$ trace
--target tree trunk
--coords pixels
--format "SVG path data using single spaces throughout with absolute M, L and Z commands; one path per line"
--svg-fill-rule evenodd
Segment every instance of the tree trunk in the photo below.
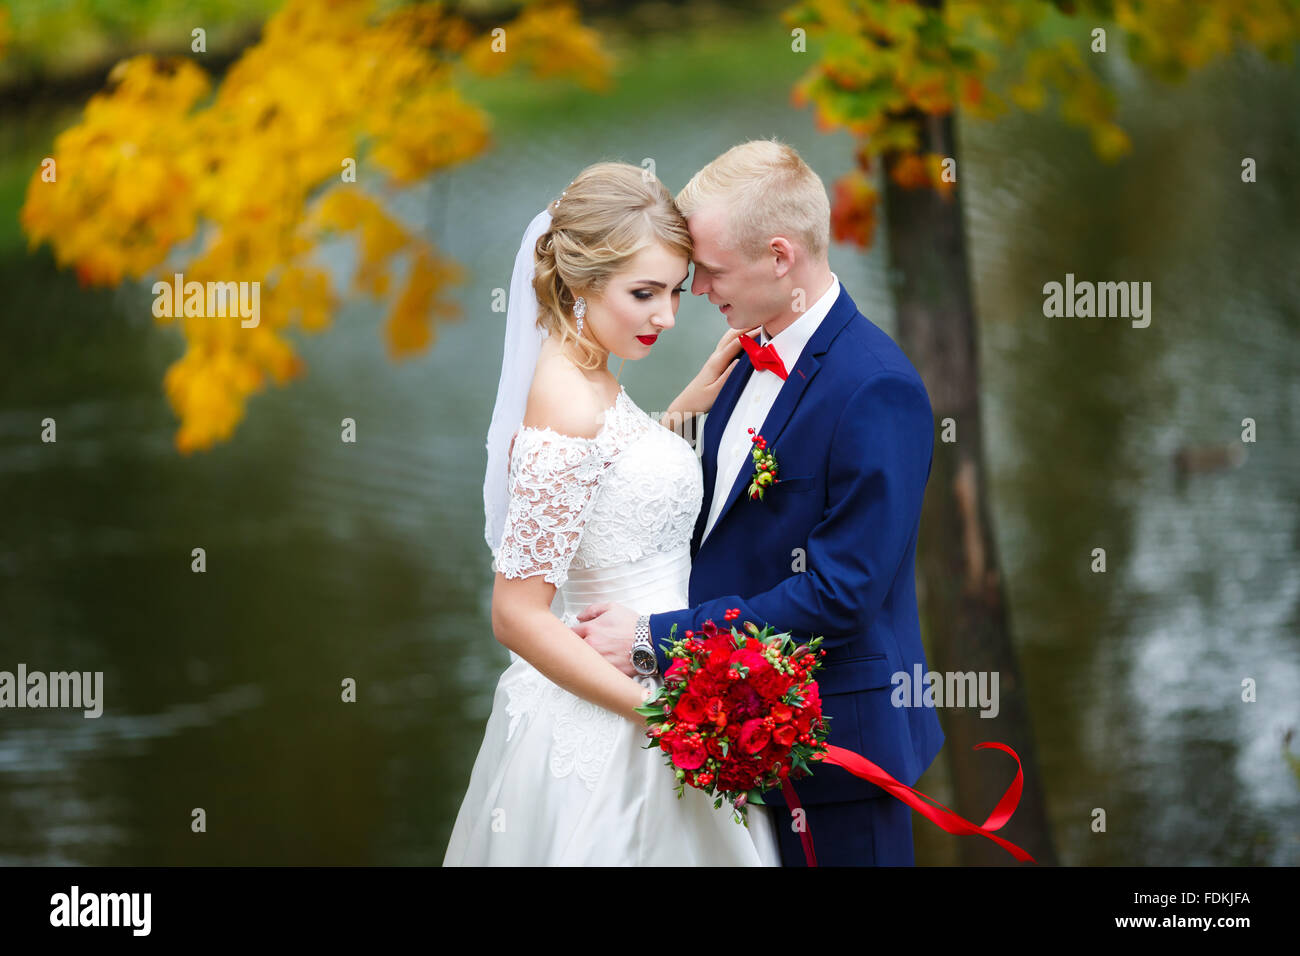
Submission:
M 1001 751 L 971 749 L 983 740 L 1007 743 L 1022 757 L 1025 786 L 1017 812 L 999 834 L 1025 848 L 1041 865 L 1058 863 L 1047 816 L 1023 680 L 1019 672 L 987 500 L 980 410 L 977 329 L 967 258 L 959 187 L 947 201 L 931 188 L 907 190 L 889 180 L 893 156 L 886 160 L 885 214 L 890 265 L 897 311 L 899 343 L 922 376 L 930 396 L 937 426 L 932 470 L 927 489 L 918 542 L 922 613 L 927 625 L 931 670 L 998 673 L 999 711 L 995 718 L 980 717 L 980 706 L 940 708 L 957 813 L 981 825 L 1013 777 L 1015 764 Z M 955 158 L 952 117 L 921 117 L 922 151 Z M 1015 860 L 990 840 L 962 836 L 958 847 L 962 865 L 1009 864 Z M 955 421 L 955 441 L 942 441 L 945 418 Z

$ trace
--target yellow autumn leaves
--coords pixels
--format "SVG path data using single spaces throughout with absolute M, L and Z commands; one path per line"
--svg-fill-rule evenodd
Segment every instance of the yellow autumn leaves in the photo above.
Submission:
M 525 8 L 507 32 L 509 43 L 502 43 L 504 36 L 490 36 L 467 51 L 466 62 L 482 75 L 494 75 L 522 64 L 540 77 L 569 75 L 582 77 L 592 89 L 603 90 L 608 88 L 612 63 L 588 30 L 579 23 L 576 10 L 571 6 L 540 5 Z
M 1273 59 L 1289 59 L 1300 32 L 1300 5 L 1293 0 L 1236 0 L 1230 3 L 1188 3 L 1183 0 L 1114 0 L 1114 20 L 1127 33 L 1137 56 L 1164 77 L 1174 79 L 1219 57 L 1227 55 L 1238 41 L 1248 44 Z
M 1054 96 L 1063 118 L 1088 130 L 1095 153 L 1109 162 L 1132 149 L 1127 135 L 1115 120 L 1115 99 L 1069 21 L 1071 16 L 1119 27 L 1108 42 L 1122 44 L 1134 59 L 1171 78 L 1229 52 L 1239 39 L 1275 58 L 1287 58 L 1300 35 L 1300 6 L 1293 0 L 1236 0 L 1232 3 L 1199 4 L 1176 0 L 1123 0 L 1054 4 L 1038 0 L 946 0 L 939 8 L 898 0 L 801 0 L 784 15 L 787 25 L 824 38 L 823 54 L 795 87 L 794 105 L 814 105 L 819 130 L 845 129 L 858 139 L 857 168 L 835 183 L 832 222 L 834 237 L 867 246 L 872 242 L 878 194 L 870 176 L 876 158 L 891 156 L 891 179 L 905 188 L 932 188 L 947 197 L 954 185 L 942 175 L 942 157 L 918 153 L 917 125 L 924 116 L 944 116 L 959 107 L 966 116 L 992 119 L 1012 106 L 1038 111 Z
M 188 135 L 186 114 L 197 99 L 208 91 L 208 78 L 188 61 L 165 65 L 146 56 L 120 63 L 109 77 L 115 91 L 91 98 L 81 123 L 61 133 L 54 142 L 53 165 L 44 165 L 33 174 L 20 218 L 32 248 L 49 238 L 58 264 L 75 266 L 82 283 L 112 285 L 129 275 L 138 279 L 160 262 L 172 245 L 193 233 L 197 223 L 197 194 L 193 186 L 198 163 L 193 151 L 184 149 L 174 135 Z
M 384 330 L 389 353 L 398 359 L 430 346 L 438 323 L 460 316 L 445 292 L 461 277 L 460 268 L 384 210 L 374 186 L 411 184 L 480 153 L 489 144 L 488 117 L 462 97 L 454 82 L 458 63 L 487 72 L 522 63 L 538 73 L 574 75 L 591 86 L 604 82 L 609 65 L 594 33 L 578 24 L 569 5 L 533 5 L 504 27 L 504 50 L 493 51 L 491 34 L 479 37 L 437 3 L 393 6 L 376 0 L 289 0 L 216 88 L 193 59 L 140 56 L 118 63 L 105 90 L 91 98 L 80 123 L 56 137 L 50 162 L 33 172 L 20 218 L 32 248 L 48 240 L 59 264 L 72 266 L 83 284 L 105 285 L 182 273 L 185 281 L 260 283 L 260 321 L 251 328 L 227 317 L 178 315 L 158 319 L 179 324 L 186 351 L 167 371 L 163 388 L 180 421 L 174 443 L 185 453 L 228 439 L 244 416 L 247 399 L 270 382 L 282 385 L 304 371 L 289 334 L 325 330 L 346 291 L 392 299 Z M 356 236 L 360 255 L 349 289 L 341 291 L 312 256 L 320 243 L 337 234 Z M 393 275 L 406 262 L 400 289 Z

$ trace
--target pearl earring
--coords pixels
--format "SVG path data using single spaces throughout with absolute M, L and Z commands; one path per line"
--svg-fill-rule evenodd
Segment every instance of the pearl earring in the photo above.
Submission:
M 575 302 L 573 313 L 577 321 L 577 331 L 579 335 L 582 333 L 584 323 L 582 322 L 586 312 L 586 303 L 584 297 L 578 297 Z

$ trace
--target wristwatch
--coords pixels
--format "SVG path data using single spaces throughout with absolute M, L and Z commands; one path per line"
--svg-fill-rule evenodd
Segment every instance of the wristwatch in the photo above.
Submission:
M 649 615 L 640 615 L 637 620 L 634 635 L 634 640 L 630 655 L 630 660 L 637 673 L 643 676 L 653 675 L 658 670 L 657 661 L 651 641 L 649 626 Z

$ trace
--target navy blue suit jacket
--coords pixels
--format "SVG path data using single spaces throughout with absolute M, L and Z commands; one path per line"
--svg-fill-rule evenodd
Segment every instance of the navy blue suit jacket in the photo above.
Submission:
M 717 478 L 717 452 L 723 429 L 750 374 L 765 374 L 743 360 L 721 388 L 703 432 L 704 498 L 691 546 L 690 608 L 650 615 L 650 630 L 662 674 L 671 662 L 662 652 L 674 624 L 676 639 L 710 619 L 722 627 L 727 608 L 739 608 L 740 619 L 790 632 L 800 643 L 822 634 L 826 665 L 817 674 L 832 743 L 861 754 L 912 786 L 941 748 L 944 738 L 934 708 L 891 706 L 891 674 L 927 669 L 919 628 L 914 565 L 919 522 L 933 455 L 934 425 L 930 400 L 918 372 L 891 338 L 861 314 L 844 288 L 789 373 L 760 431 L 777 460 L 779 481 L 759 501 L 746 494 L 754 469 L 748 456 L 709 535 L 701 542 Z M 823 766 L 794 785 L 802 803 L 815 804 L 884 796 L 883 790 L 837 767 Z M 779 789 L 764 794 L 767 803 L 785 805 Z

